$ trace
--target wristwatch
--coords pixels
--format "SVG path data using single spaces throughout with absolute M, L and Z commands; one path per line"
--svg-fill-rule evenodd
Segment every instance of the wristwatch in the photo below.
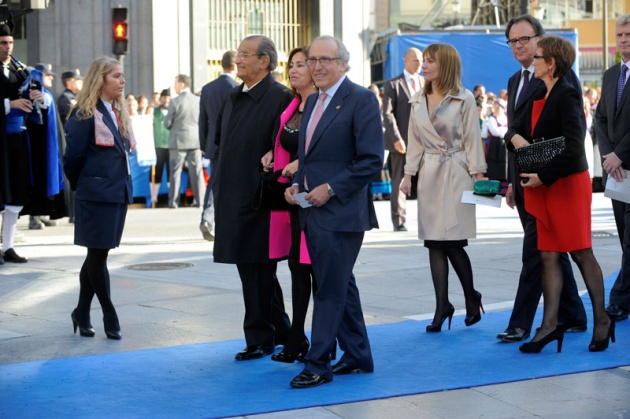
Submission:
M 327 188 L 328 196 L 331 197 L 335 195 L 335 193 L 330 185 L 331 184 L 327 184 Z

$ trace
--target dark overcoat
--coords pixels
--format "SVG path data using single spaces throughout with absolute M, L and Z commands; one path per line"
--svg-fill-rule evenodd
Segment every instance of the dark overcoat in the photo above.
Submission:
M 256 210 L 256 197 L 262 169 L 260 161 L 262 156 L 272 149 L 275 128 L 279 123 L 280 116 L 293 98 L 292 91 L 276 81 L 269 74 L 249 91 L 243 92 L 243 85 L 232 91 L 225 102 L 217 122 L 217 144 L 218 148 L 217 181 L 213 183 L 213 192 L 215 196 L 215 226 L 214 261 L 221 263 L 263 263 L 269 261 L 269 234 L 270 212 Z

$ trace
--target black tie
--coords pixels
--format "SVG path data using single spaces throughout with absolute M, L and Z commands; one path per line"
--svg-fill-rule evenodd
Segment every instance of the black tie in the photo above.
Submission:
M 525 92 L 530 81 L 529 74 L 530 74 L 529 70 L 524 70 L 522 74 L 523 78 L 523 82 L 521 90 L 518 97 L 517 104 L 518 105 L 521 101 L 524 96 L 524 92 Z

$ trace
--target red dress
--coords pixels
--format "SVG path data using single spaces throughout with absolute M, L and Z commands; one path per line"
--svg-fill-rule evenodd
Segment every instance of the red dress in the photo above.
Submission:
M 591 216 L 592 190 L 590 177 L 587 170 L 559 179 L 549 187 L 544 185 L 534 188 L 524 188 L 525 195 L 525 209 L 536 218 L 538 234 L 538 249 L 542 251 L 567 252 L 584 249 L 592 247 Z M 532 116 L 532 132 L 546 102 L 544 98 L 533 103 Z

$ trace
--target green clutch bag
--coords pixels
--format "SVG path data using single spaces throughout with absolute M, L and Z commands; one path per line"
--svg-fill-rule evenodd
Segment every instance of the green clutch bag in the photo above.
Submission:
M 500 181 L 494 180 L 479 180 L 474 183 L 474 193 L 478 195 L 489 195 L 493 196 L 500 193 L 501 189 L 501 185 Z

